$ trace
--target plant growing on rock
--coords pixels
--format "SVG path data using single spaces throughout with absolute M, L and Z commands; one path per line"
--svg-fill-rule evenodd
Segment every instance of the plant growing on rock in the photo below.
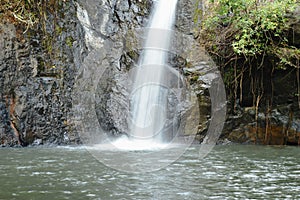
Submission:
M 17 0 L 19 1 L 13 0 L 14 1 L 7 0 L 3 0 L 2 4 L 0 7 L 0 12 L 2 13 L 1 17 L 5 17 L 15 24 L 25 24 L 26 28 L 25 32 L 39 22 L 39 15 L 38 17 L 39 12 L 38 11 L 42 4 L 41 1 L 36 2 L 33 0 Z
M 226 73 L 226 83 L 227 87 L 232 89 L 234 98 L 242 100 L 243 96 L 242 91 L 243 79 L 248 73 L 251 78 L 250 83 L 253 99 L 253 105 L 258 105 L 260 100 L 264 94 L 265 89 L 263 79 L 267 76 L 272 77 L 272 73 L 277 69 L 286 69 L 299 70 L 300 50 L 289 37 L 291 27 L 290 16 L 300 2 L 297 0 L 222 0 L 216 1 L 209 1 L 205 16 L 202 17 L 202 22 L 200 34 L 200 42 L 214 58 L 217 63 L 221 66 L 221 70 Z
M 1 1 L 0 10 L 0 19 L 6 18 L 10 20 L 10 22 L 14 23 L 15 24 L 21 24 L 26 26 L 25 33 L 30 28 L 39 23 L 42 23 L 47 20 L 47 13 L 53 13 L 57 11 L 59 7 L 64 1 L 62 0 L 47 0 L 43 1 L 37 0 L 3 0 Z
M 274 94 L 277 88 L 274 87 L 275 74 L 277 78 L 276 83 L 278 88 L 278 77 L 284 81 L 280 81 L 280 86 L 292 84 L 282 88 L 293 88 L 284 99 L 289 104 L 298 98 L 298 103 L 300 108 L 300 97 L 289 93 L 300 93 L 300 74 L 299 70 L 300 66 L 300 45 L 299 43 L 300 33 L 293 30 L 295 23 L 300 23 L 299 17 L 295 16 L 295 12 L 299 9 L 299 0 L 217 0 L 206 1 L 206 5 L 201 20 L 201 25 L 199 29 L 199 40 L 220 67 L 228 93 L 228 98 L 233 109 L 231 110 L 234 114 L 238 114 L 238 106 L 250 107 L 255 110 L 255 122 L 256 140 L 258 137 L 258 112 L 264 112 L 265 116 L 268 116 L 275 105 Z M 265 143 L 268 143 L 269 134 L 267 130 L 270 123 L 269 118 L 265 117 Z M 287 81 L 286 77 L 291 77 Z M 200 12 L 194 12 L 198 15 Z M 297 92 L 295 86 L 298 87 Z M 288 112 L 292 113 L 292 109 Z

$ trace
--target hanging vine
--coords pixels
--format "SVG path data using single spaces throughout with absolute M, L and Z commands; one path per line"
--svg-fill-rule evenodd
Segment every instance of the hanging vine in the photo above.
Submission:
M 273 68 L 283 69 L 290 68 L 299 68 L 300 49 L 293 46 L 293 42 L 288 40 L 288 34 L 292 24 L 289 22 L 288 13 L 292 13 L 299 3 L 298 0 L 223 0 L 216 1 L 212 0 L 207 3 L 208 9 L 202 17 L 202 25 L 200 31 L 200 42 L 212 56 L 222 69 L 224 76 L 224 81 L 227 89 L 233 90 L 232 97 L 236 103 L 243 101 L 243 82 L 245 77 L 249 77 L 250 81 L 249 87 L 252 94 L 253 104 L 257 111 L 265 92 L 263 83 L 266 75 L 271 77 Z M 300 95 L 299 96 L 299 107 L 300 105 Z M 236 105 L 233 106 L 235 111 Z M 270 64 L 268 67 L 266 63 Z M 298 92 L 300 94 L 300 88 Z

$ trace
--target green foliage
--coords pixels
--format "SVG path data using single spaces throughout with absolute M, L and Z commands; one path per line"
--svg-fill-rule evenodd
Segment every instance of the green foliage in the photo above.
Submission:
M 293 47 L 288 47 L 284 48 L 285 47 L 281 48 L 277 48 L 275 53 L 279 58 L 280 56 L 280 60 L 279 67 L 281 68 L 285 68 L 285 66 L 292 66 L 296 68 L 299 68 L 300 54 L 300 49 Z
M 228 97 L 235 103 L 238 97 L 240 101 L 247 98 L 252 97 L 253 106 L 259 107 L 260 102 L 265 101 L 264 105 L 269 105 L 272 101 L 267 99 L 272 97 L 273 92 L 272 79 L 275 70 L 290 70 L 292 73 L 295 68 L 300 69 L 300 50 L 293 38 L 291 34 L 293 32 L 292 25 L 294 22 L 292 16 L 297 6 L 299 6 L 299 0 L 203 0 L 206 4 L 206 9 L 204 9 L 201 21 L 200 34 L 200 42 L 220 67 L 225 85 L 228 90 Z M 297 77 L 298 87 L 298 92 L 300 85 Z M 201 12 L 195 12 L 197 14 Z
M 217 52 L 224 47 L 219 47 L 218 43 L 224 43 L 231 47 L 234 54 L 241 55 L 247 57 L 255 57 L 265 55 L 279 56 L 280 63 L 294 66 L 293 60 L 299 51 L 289 44 L 287 37 L 287 33 L 290 27 L 288 21 L 287 14 L 293 11 L 297 5 L 297 0 L 224 0 L 214 1 L 212 0 L 210 5 L 209 16 L 205 17 L 202 29 L 206 39 L 210 40 L 210 47 L 212 51 Z M 280 53 L 283 49 L 287 52 L 293 52 L 295 56 L 289 56 L 285 53 Z M 220 39 L 214 39 L 222 37 Z

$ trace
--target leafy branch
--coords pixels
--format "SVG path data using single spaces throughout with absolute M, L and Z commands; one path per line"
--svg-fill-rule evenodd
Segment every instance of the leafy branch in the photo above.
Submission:
M 300 49 L 296 47 L 293 41 L 289 41 L 289 34 L 292 28 L 292 21 L 290 18 L 291 14 L 299 4 L 299 0 L 210 0 L 205 2 L 208 5 L 201 19 L 201 27 L 199 27 L 199 40 L 202 46 L 204 46 L 221 68 L 221 71 L 225 71 L 224 76 L 225 83 L 227 88 L 233 91 L 234 99 L 241 98 L 238 100 L 242 101 L 243 81 L 243 77 L 246 77 L 250 83 L 250 91 L 252 91 L 253 105 L 256 106 L 261 102 L 262 95 L 266 95 L 264 83 L 267 76 L 271 77 L 275 69 L 286 69 L 290 67 L 299 69 Z M 238 89 L 240 93 L 238 96 Z M 247 77 L 245 73 L 248 73 Z

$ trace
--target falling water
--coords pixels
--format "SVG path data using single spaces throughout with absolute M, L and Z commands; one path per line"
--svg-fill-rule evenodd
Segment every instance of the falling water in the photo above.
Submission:
M 167 66 L 167 56 L 170 44 L 172 33 L 172 28 L 174 24 L 177 0 L 158 0 L 155 6 L 149 22 L 144 49 L 139 59 L 138 66 L 136 70 L 131 97 L 131 123 L 130 127 L 131 135 L 134 139 L 161 142 L 163 139 L 162 132 L 167 116 L 166 116 L 168 88 L 163 85 L 163 81 L 165 77 L 165 66 Z

